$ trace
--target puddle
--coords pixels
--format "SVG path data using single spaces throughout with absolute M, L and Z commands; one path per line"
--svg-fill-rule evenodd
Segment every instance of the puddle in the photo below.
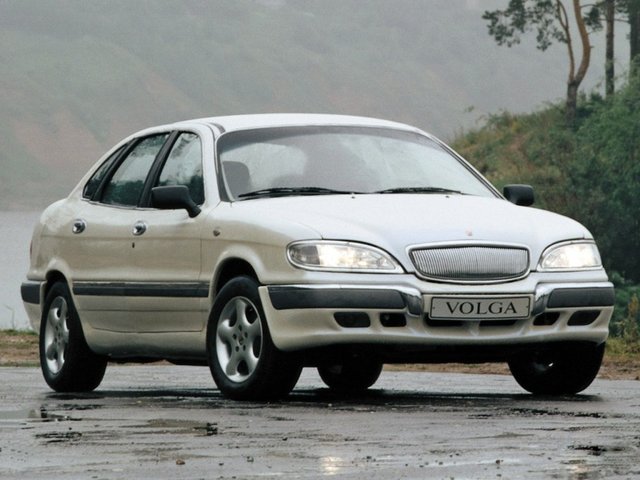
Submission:
M 64 415 L 49 413 L 46 409 L 43 408 L 39 409 L 20 410 L 6 411 L 0 411 L 0 422 L 6 422 L 10 423 L 17 422 L 33 422 L 35 421 L 44 422 L 80 421 L 82 419 L 74 418 L 68 415 Z
M 218 435 L 219 429 L 218 424 L 213 422 L 207 422 L 171 419 L 153 419 L 148 421 L 143 425 L 138 425 L 131 428 L 142 429 L 146 430 L 140 433 L 148 434 L 150 429 L 158 433 L 185 434 L 192 434 L 198 436 L 211 436 Z
M 4 411 L 0 410 L 0 422 L 6 422 L 21 421 L 29 419 L 35 410 L 16 410 Z
M 75 418 L 68 415 L 62 415 L 46 412 L 48 411 L 40 411 L 40 417 L 32 417 L 42 421 L 43 422 L 73 422 L 82 421 L 82 418 Z
M 562 411 L 556 408 L 547 410 L 543 409 L 529 408 L 519 408 L 510 408 L 509 410 L 516 415 L 528 417 L 543 416 L 563 416 L 579 418 L 591 418 L 598 419 L 607 418 L 607 416 L 601 413 L 597 412 Z
M 31 422 L 72 422 L 81 421 L 84 419 L 75 417 L 67 413 L 53 413 L 52 410 L 66 412 L 95 410 L 101 408 L 101 405 L 91 405 L 65 404 L 67 405 L 42 406 L 39 408 L 12 410 L 0 410 L 0 423 Z
M 101 409 L 105 405 L 97 404 L 90 404 L 68 403 L 59 403 L 49 402 L 51 403 L 43 404 L 40 408 L 41 410 L 74 411 L 84 411 Z
M 594 456 L 600 456 L 605 453 L 610 452 L 621 452 L 625 451 L 625 448 L 621 446 L 612 446 L 590 445 L 574 445 L 569 447 L 569 449 L 579 451 L 584 451 L 588 454 Z
M 79 440 L 82 436 L 81 432 L 74 431 L 68 430 L 70 431 L 58 432 L 52 432 L 41 434 L 36 434 L 35 437 L 46 441 L 46 443 L 58 443 L 71 442 Z

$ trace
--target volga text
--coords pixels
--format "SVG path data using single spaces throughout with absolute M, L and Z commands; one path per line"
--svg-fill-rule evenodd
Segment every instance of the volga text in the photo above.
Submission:
M 461 314 L 466 316 L 473 315 L 496 315 L 519 314 L 513 302 L 509 301 L 495 301 L 488 303 L 480 301 L 447 301 L 446 304 L 450 314 Z

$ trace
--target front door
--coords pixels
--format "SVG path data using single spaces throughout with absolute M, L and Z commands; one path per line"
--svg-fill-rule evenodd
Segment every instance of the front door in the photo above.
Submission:
M 205 213 L 191 219 L 185 210 L 162 210 L 151 208 L 138 211 L 135 220 L 130 223 L 133 267 L 129 280 L 136 289 L 131 291 L 128 298 L 129 306 L 136 318 L 135 323 L 139 333 L 201 331 L 205 326 L 208 304 L 209 282 L 200 282 L 201 264 L 201 234 Z M 182 132 L 175 139 L 162 165 L 152 186 L 186 185 L 194 202 L 201 205 L 205 202 L 202 168 L 202 142 L 196 133 Z

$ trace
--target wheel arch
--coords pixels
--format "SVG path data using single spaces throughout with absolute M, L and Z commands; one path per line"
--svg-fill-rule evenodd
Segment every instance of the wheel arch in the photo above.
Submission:
M 46 281 L 44 290 L 43 294 L 44 296 L 42 300 L 44 303 L 44 300 L 48 294 L 53 285 L 58 282 L 64 282 L 69 288 L 71 291 L 71 286 L 68 281 L 66 276 L 59 270 L 52 270 L 47 273 L 45 277 Z
M 215 298 L 224 285 L 234 278 L 243 275 L 252 278 L 260 283 L 257 273 L 253 266 L 247 261 L 238 257 L 233 257 L 225 260 L 219 267 L 214 278 L 212 288 L 213 298 Z

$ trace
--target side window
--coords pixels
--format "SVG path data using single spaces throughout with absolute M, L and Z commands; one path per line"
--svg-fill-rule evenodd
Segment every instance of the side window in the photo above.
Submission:
M 96 171 L 85 185 L 83 191 L 83 198 L 91 199 L 97 190 L 105 176 L 109 170 L 111 166 L 126 146 L 122 146 L 111 155 L 108 158 Z
M 122 162 L 111 178 L 104 190 L 101 201 L 108 204 L 127 206 L 137 206 L 143 190 L 144 184 L 150 169 L 155 159 L 167 138 L 168 134 L 149 136 L 138 143 Z
M 187 186 L 190 192 L 192 198 L 196 204 L 201 205 L 204 201 L 204 191 L 202 165 L 202 148 L 200 139 L 196 134 L 190 133 L 182 133 L 175 142 L 160 174 L 157 186 L 182 185 Z

